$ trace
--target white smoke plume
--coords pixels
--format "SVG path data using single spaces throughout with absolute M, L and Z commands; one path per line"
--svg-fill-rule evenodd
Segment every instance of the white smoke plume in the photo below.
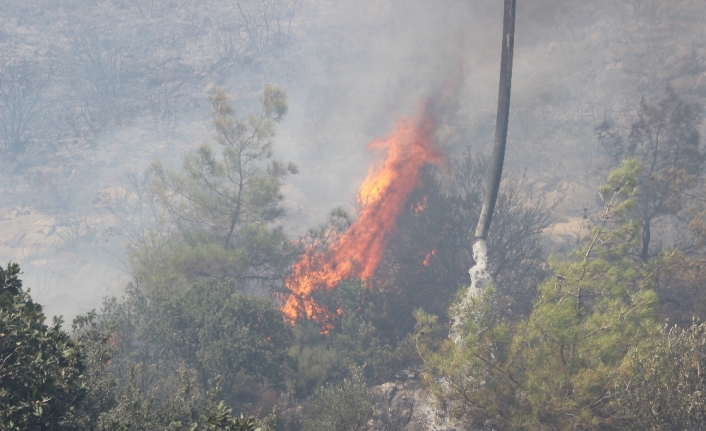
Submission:
M 471 280 L 471 284 L 459 306 L 455 309 L 455 314 L 452 318 L 452 327 L 449 335 L 457 344 L 461 343 L 460 329 L 466 322 L 465 318 L 466 312 L 471 303 L 473 298 L 480 293 L 490 280 L 490 276 L 487 270 L 487 247 L 485 239 L 479 237 L 473 245 L 473 256 L 475 264 L 469 270 Z
M 473 246 L 473 256 L 475 263 L 475 265 L 469 269 L 469 272 L 471 280 L 471 285 L 469 288 L 463 303 L 463 307 L 467 307 L 470 303 L 471 298 L 480 292 L 480 291 L 490 279 L 489 273 L 487 271 L 487 247 L 485 239 L 479 237 Z
M 463 340 L 461 336 L 461 328 L 467 322 L 468 310 L 474 297 L 480 294 L 490 280 L 490 276 L 487 270 L 487 247 L 485 239 L 479 237 L 473 245 L 473 256 L 475 263 L 469 270 L 471 280 L 471 284 L 467 291 L 465 296 L 457 307 L 454 308 L 449 336 L 457 345 L 461 344 Z M 455 429 L 447 416 L 435 406 L 433 401 L 430 397 L 420 408 L 425 421 L 425 429 L 436 431 L 443 431 Z M 438 381 L 442 386 L 447 387 L 449 382 L 442 378 Z

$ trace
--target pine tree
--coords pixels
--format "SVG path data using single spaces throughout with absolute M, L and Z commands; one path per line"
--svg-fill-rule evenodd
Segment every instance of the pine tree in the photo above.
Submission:
M 638 119 L 632 126 L 627 140 L 611 128 L 608 122 L 603 122 L 596 130 L 599 140 L 611 158 L 613 164 L 619 164 L 627 157 L 635 158 L 642 163 L 643 168 L 638 175 L 640 194 L 635 200 L 640 222 L 641 246 L 637 251 L 643 262 L 654 256 L 660 251 L 654 248 L 655 230 L 656 221 L 661 218 L 676 215 L 683 211 L 686 201 L 684 192 L 695 187 L 703 172 L 705 155 L 701 147 L 701 139 L 698 128 L 702 120 L 703 107 L 697 103 L 689 103 L 679 96 L 672 87 L 668 86 L 665 91 L 665 97 L 656 105 L 651 105 L 643 96 L 638 108 Z
M 456 310 L 466 316 L 466 324 L 461 333 L 462 342 L 447 341 L 436 354 L 426 355 L 428 382 L 449 414 L 457 420 L 477 426 L 492 421 L 497 428 L 522 430 L 555 429 L 616 429 L 615 400 L 633 348 L 660 331 L 654 313 L 657 297 L 653 288 L 656 270 L 662 261 L 658 259 L 646 264 L 631 257 L 640 246 L 640 222 L 629 219 L 639 193 L 638 186 L 641 165 L 636 159 L 629 159 L 611 174 L 599 193 L 604 204 L 601 220 L 566 261 L 551 260 L 551 274 L 538 288 L 538 294 L 529 318 L 515 325 L 495 320 L 491 311 L 494 299 L 492 289 L 476 298 L 469 308 Z M 433 320 L 419 312 L 420 334 L 432 326 Z
M 152 167 L 153 175 L 152 190 L 158 202 L 165 211 L 170 234 L 157 238 L 146 247 L 134 249 L 131 260 L 134 274 L 142 284 L 184 285 L 203 277 L 276 284 L 292 258 L 293 248 L 280 226 L 276 224 L 284 215 L 281 188 L 284 178 L 298 171 L 293 163 L 286 165 L 273 158 L 272 144 L 276 125 L 287 113 L 286 92 L 279 87 L 266 85 L 260 101 L 260 111 L 243 120 L 236 119 L 234 108 L 223 89 L 214 86 L 209 96 L 215 137 L 221 150 L 219 154 L 206 142 L 185 159 L 181 171 L 166 168 L 157 160 Z

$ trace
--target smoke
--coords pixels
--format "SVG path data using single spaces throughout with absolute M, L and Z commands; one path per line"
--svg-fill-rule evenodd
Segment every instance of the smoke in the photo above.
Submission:
M 298 50 L 303 77 L 287 87 L 292 102 L 288 116 L 280 126 L 276 150 L 279 157 L 298 163 L 301 174 L 291 178 L 285 193 L 297 199 L 290 214 L 301 214 L 302 225 L 310 226 L 324 221 L 331 206 L 351 207 L 359 186 L 375 156 L 363 146 L 392 129 L 397 118 L 414 116 L 421 100 L 439 93 L 450 77 L 463 69 L 464 81 L 455 94 L 461 95 L 463 109 L 446 109 L 448 117 L 460 117 L 451 127 L 442 123 L 443 139 L 437 142 L 446 154 L 463 150 L 473 136 L 456 126 L 469 118 L 469 112 L 483 109 L 495 96 L 497 89 L 489 89 L 497 67 L 486 67 L 498 56 L 484 51 L 490 43 L 485 2 L 472 3 L 455 0 L 443 3 L 419 1 L 358 1 L 344 0 L 331 7 L 319 7 L 317 11 L 307 9 L 307 31 Z M 485 143 L 478 140 L 477 149 Z
M 490 279 L 490 277 L 487 271 L 487 247 L 485 239 L 481 238 L 478 238 L 473 246 L 473 256 L 475 263 L 475 265 L 469 269 L 469 272 L 471 280 L 471 285 L 468 290 L 464 302 L 464 306 L 467 306 L 470 302 L 471 298 L 475 296 Z
M 52 131 L 46 138 L 50 163 L 41 167 L 41 173 L 72 178 L 54 185 L 63 197 L 71 187 L 80 190 L 86 198 L 74 211 L 79 217 L 108 223 L 93 198 L 110 189 L 125 185 L 125 170 L 138 172 L 157 155 L 166 163 L 178 165 L 186 152 L 210 135 L 205 89 L 210 81 L 226 86 L 244 115 L 250 112 L 248 100 L 256 101 L 264 82 L 282 84 L 290 93 L 290 112 L 279 128 L 274 150 L 278 158 L 298 163 L 301 173 L 291 178 L 283 191 L 289 205 L 287 230 L 293 237 L 324 221 L 331 207 L 354 207 L 355 194 L 375 156 L 362 145 L 391 129 L 396 118 L 414 114 L 419 100 L 433 93 L 456 68 L 464 70 L 458 105 L 448 110 L 437 144 L 451 157 L 471 143 L 474 151 L 486 152 L 492 143 L 503 2 L 488 0 L 434 2 L 426 0 L 352 0 L 303 2 L 294 20 L 289 43 L 271 56 L 240 62 L 217 62 L 211 48 L 212 26 L 238 18 L 237 6 L 225 0 L 156 2 L 151 12 L 123 6 L 135 3 L 76 0 L 29 6 L 29 2 L 2 2 L 0 49 L 9 61 L 10 46 L 18 55 L 62 59 L 55 65 L 58 77 L 49 92 L 57 109 L 47 109 L 37 129 Z M 619 122 L 643 94 L 662 89 L 669 79 L 678 90 L 691 92 L 703 100 L 706 89 L 698 59 L 703 57 L 706 2 L 620 2 L 564 0 L 553 2 L 530 0 L 518 5 L 517 37 L 513 78 L 513 106 L 508 140 L 513 146 L 506 159 L 507 172 L 524 170 L 539 189 L 553 193 L 560 184 L 579 185 L 588 192 L 570 195 L 569 203 L 592 198 L 595 119 L 611 118 Z M 63 314 L 68 319 L 99 305 L 104 294 L 119 294 L 124 284 L 124 251 L 118 239 L 90 241 L 82 237 L 80 247 L 68 248 L 58 235 L 70 225 L 59 220 L 71 215 L 30 208 L 27 200 L 39 187 L 36 175 L 23 179 L 6 169 L 0 189 L 3 210 L 0 214 L 0 260 L 20 260 L 27 286 L 33 286 L 48 315 Z M 52 147 L 75 140 L 65 117 L 73 112 L 74 91 L 68 87 L 75 79 L 69 59 L 72 48 L 63 31 L 79 22 L 84 27 L 106 29 L 96 46 L 103 49 L 103 36 L 130 46 L 123 67 L 136 66 L 129 76 L 145 75 L 131 96 L 144 115 L 91 139 L 92 151 L 82 160 L 73 146 L 55 152 Z M 170 108 L 156 110 L 155 95 L 172 85 L 180 89 Z M 149 100 L 153 113 L 170 118 L 169 124 L 140 109 Z
M 383 162 L 372 166 L 358 193 L 358 200 L 361 206 L 359 217 L 346 232 L 337 238 L 328 252 L 305 253 L 295 265 L 286 281 L 286 287 L 292 293 L 282 310 L 292 322 L 303 315 L 322 323 L 322 331 L 326 332 L 332 327 L 328 321 L 334 318 L 333 312 L 316 304 L 311 296 L 316 290 L 332 289 L 342 280 L 354 275 L 365 280 L 373 275 L 382 257 L 407 196 L 417 184 L 420 170 L 427 163 L 438 164 L 443 161 L 443 155 L 434 145 L 434 133 L 438 124 L 430 110 L 430 103 L 425 103 L 421 113 L 414 118 L 400 120 L 390 136 L 372 142 L 368 148 L 386 151 L 387 155 Z
M 466 315 L 474 297 L 478 295 L 490 280 L 490 275 L 487 270 L 487 245 L 485 239 L 478 237 L 473 245 L 473 256 L 475 264 L 469 270 L 471 284 L 467 291 L 465 296 L 456 310 L 452 318 L 452 326 L 449 337 L 459 344 L 462 340 L 460 333 L 460 329 L 466 322 Z

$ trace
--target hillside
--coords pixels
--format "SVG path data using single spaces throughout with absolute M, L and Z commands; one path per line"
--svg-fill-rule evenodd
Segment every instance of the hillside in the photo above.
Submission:
M 500 10 L 492 1 L 446 2 L 442 8 L 427 2 L 280 1 L 252 28 L 246 27 L 234 1 L 201 2 L 38 0 L 26 2 L 5 2 L 0 8 L 0 52 L 3 68 L 11 67 L 35 85 L 34 117 L 3 152 L 0 234 L 0 260 L 19 260 L 35 296 L 50 313 L 71 316 L 99 305 L 103 296 L 119 294 L 128 279 L 124 265 L 125 228 L 110 212 L 106 202 L 130 189 L 127 173 L 140 174 L 156 157 L 175 165 L 199 143 L 210 138 L 206 92 L 211 83 L 223 84 L 246 113 L 266 81 L 285 86 L 291 97 L 289 115 L 280 128 L 275 146 L 279 158 L 296 162 L 302 172 L 289 180 L 285 190 L 290 215 L 285 226 L 292 237 L 323 220 L 329 209 L 340 204 L 352 208 L 355 193 L 375 155 L 365 150 L 365 144 L 386 133 L 397 117 L 414 111 L 422 99 L 435 93 L 446 81 L 461 73 L 463 80 L 450 104 L 437 142 L 451 158 L 468 147 L 486 154 L 492 141 L 496 91 Z M 605 118 L 626 129 L 634 120 L 640 96 L 656 101 L 668 83 L 687 98 L 703 102 L 706 97 L 704 3 L 699 1 L 651 2 L 564 1 L 552 7 L 540 0 L 521 3 L 518 10 L 516 59 L 506 173 L 509 179 L 526 175 L 528 188 L 560 202 L 557 224 L 549 234 L 558 247 L 573 242 L 585 208 L 595 208 L 595 188 L 603 176 L 605 160 L 593 131 Z M 259 13 L 255 3 L 248 3 L 253 18 Z

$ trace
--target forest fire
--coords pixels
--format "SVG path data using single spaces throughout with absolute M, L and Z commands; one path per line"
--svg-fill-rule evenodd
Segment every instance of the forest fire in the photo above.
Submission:
M 432 258 L 436 255 L 436 252 L 437 251 L 433 250 L 426 255 L 424 260 L 423 263 L 424 266 L 430 266 Z
M 371 168 L 359 191 L 357 198 L 362 207 L 358 219 L 340 236 L 326 252 L 306 252 L 294 266 L 285 283 L 290 295 L 282 310 L 291 323 L 304 316 L 320 323 L 323 334 L 329 332 L 340 311 L 330 310 L 314 301 L 312 294 L 317 291 L 333 289 L 341 281 L 351 277 L 359 277 L 366 281 L 373 275 L 382 257 L 399 214 L 403 207 L 407 196 L 417 184 L 420 168 L 429 163 L 439 163 L 444 159 L 441 151 L 434 146 L 433 139 L 436 126 L 435 118 L 429 111 L 429 102 L 418 116 L 401 120 L 389 137 L 372 142 L 368 148 L 385 151 L 387 155 L 383 162 Z

